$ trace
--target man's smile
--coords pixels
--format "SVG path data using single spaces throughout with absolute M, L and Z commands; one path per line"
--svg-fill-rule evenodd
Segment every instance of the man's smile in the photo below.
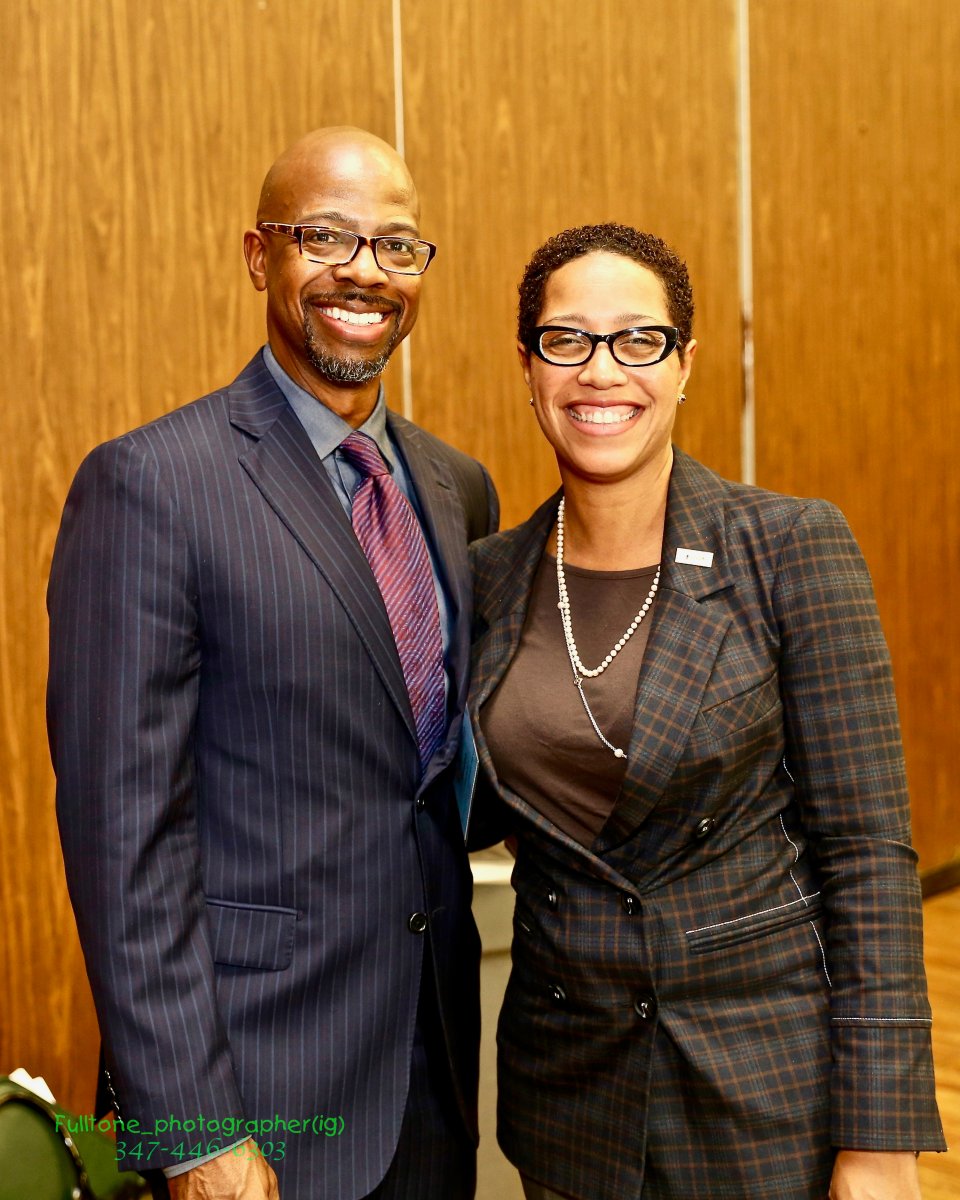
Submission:
M 333 319 L 350 324 L 359 326 L 377 324 L 381 323 L 387 318 L 388 313 L 377 311 L 362 311 L 356 312 L 332 306 L 318 306 L 321 313 Z
M 367 344 L 372 345 L 382 340 L 391 318 L 398 318 L 403 306 L 394 300 L 384 296 L 368 294 L 360 291 L 338 293 L 322 293 L 310 295 L 305 298 L 305 310 L 320 319 L 320 325 L 329 330 L 336 340 L 360 345 Z

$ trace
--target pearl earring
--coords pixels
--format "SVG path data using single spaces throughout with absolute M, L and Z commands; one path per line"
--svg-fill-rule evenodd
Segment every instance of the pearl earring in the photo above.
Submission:
M 681 393 L 678 398 L 677 403 L 679 406 L 685 403 L 687 398 L 684 393 Z
M 529 404 L 532 408 L 534 405 L 534 401 L 532 395 L 529 399 Z

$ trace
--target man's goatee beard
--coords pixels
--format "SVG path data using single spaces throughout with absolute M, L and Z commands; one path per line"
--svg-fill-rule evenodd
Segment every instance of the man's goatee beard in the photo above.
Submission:
M 308 324 L 305 330 L 305 351 L 310 362 L 325 379 L 334 384 L 349 385 L 361 384 L 379 377 L 386 367 L 394 347 L 392 342 L 380 355 L 370 359 L 349 359 L 339 358 L 323 350 L 317 343 L 311 328 Z

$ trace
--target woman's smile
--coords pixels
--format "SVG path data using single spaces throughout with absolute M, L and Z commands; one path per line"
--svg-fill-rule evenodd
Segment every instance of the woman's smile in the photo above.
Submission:
M 635 420 L 644 411 L 642 407 L 626 405 L 599 405 L 588 403 L 579 403 L 568 407 L 565 411 L 573 421 L 593 427 L 592 431 L 617 433 L 625 423 Z

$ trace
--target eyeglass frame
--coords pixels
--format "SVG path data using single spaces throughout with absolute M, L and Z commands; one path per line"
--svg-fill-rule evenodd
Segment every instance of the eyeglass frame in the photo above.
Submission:
M 342 266 L 353 262 L 363 246 L 369 246 L 378 267 L 387 273 L 411 276 L 418 276 L 425 273 L 436 254 L 437 246 L 433 243 L 418 237 L 409 240 L 428 247 L 429 253 L 426 261 L 421 269 L 414 271 L 403 271 L 381 265 L 377 252 L 378 243 L 404 236 L 396 234 L 386 234 L 367 237 L 351 230 L 311 223 L 303 224 L 293 224 L 262 221 L 257 223 L 256 228 L 296 240 L 300 256 L 319 264 L 331 266 Z M 308 254 L 304 254 L 303 245 L 304 233 L 308 230 L 321 230 L 347 235 L 356 239 L 356 245 L 353 252 L 347 259 L 334 262 L 314 258 Z
M 645 368 L 663 361 L 679 347 L 679 329 L 674 326 L 650 325 L 628 327 L 606 334 L 597 334 L 586 330 L 554 324 L 533 327 L 524 342 L 526 349 L 551 366 L 570 367 L 583 367 L 592 360 L 598 344 L 605 343 L 612 358 L 620 365 L 629 368 Z M 626 333 L 659 332 L 666 337 L 664 349 L 658 357 L 646 363 L 627 363 L 618 357 L 614 348 L 614 341 Z M 562 362 L 547 358 L 540 343 L 543 334 L 549 332 L 563 332 L 576 334 L 584 337 L 592 344 L 587 358 L 574 362 Z

